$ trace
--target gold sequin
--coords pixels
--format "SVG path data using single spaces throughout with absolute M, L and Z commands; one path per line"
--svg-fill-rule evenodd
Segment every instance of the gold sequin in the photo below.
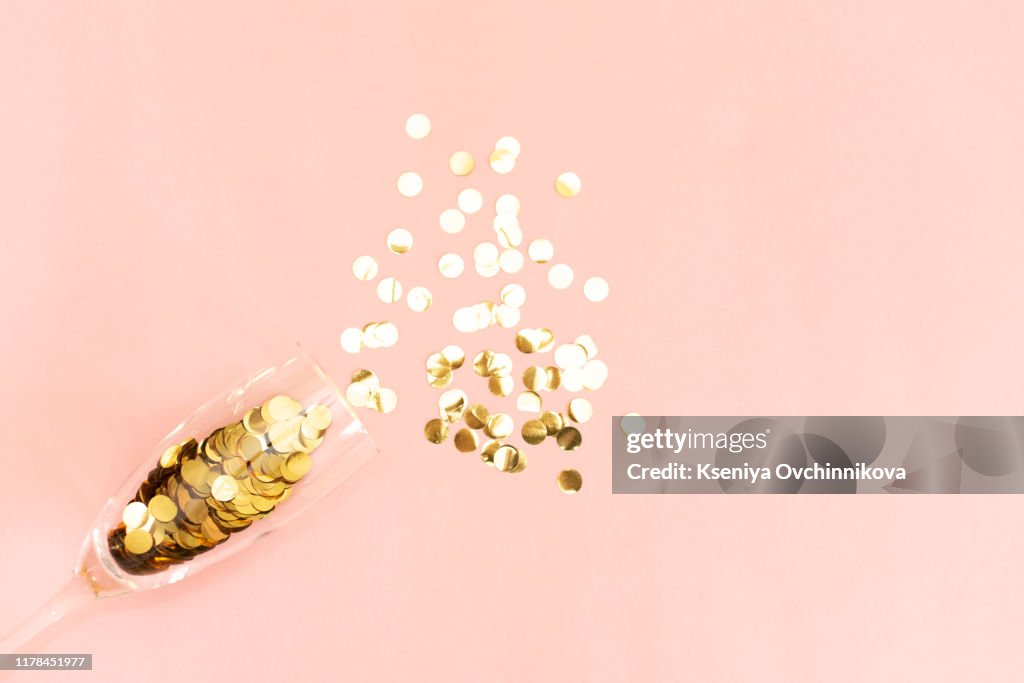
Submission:
M 475 162 L 472 154 L 466 151 L 457 151 L 450 156 L 449 163 L 449 167 L 452 173 L 458 176 L 464 176 L 468 175 L 474 170 Z
M 525 457 L 513 446 L 507 444 L 503 444 L 496 449 L 493 454 L 493 461 L 495 468 L 500 471 L 513 473 L 522 471 L 525 467 Z
M 581 398 L 573 398 L 568 405 L 568 415 L 574 422 L 581 423 L 585 423 L 590 420 L 593 415 L 593 409 L 588 399 Z
M 564 421 L 558 413 L 551 411 L 545 411 L 540 416 L 540 421 L 545 425 L 548 436 L 554 436 L 565 426 Z
M 526 391 L 519 394 L 517 398 L 517 409 L 523 412 L 540 412 L 542 407 L 542 402 L 540 396 L 533 391 Z
M 467 397 L 464 391 L 455 389 L 443 392 L 439 398 L 439 406 L 442 416 L 449 423 L 455 423 L 461 420 L 465 412 L 467 404 Z
M 481 429 L 485 427 L 490 415 L 488 410 L 483 404 L 473 404 L 468 406 L 464 414 L 464 419 L 468 427 L 472 429 Z
M 514 430 L 514 422 L 510 415 L 503 413 L 494 413 L 489 416 L 484 427 L 484 431 L 491 439 L 501 439 L 506 438 L 511 435 Z
M 569 451 L 573 451 L 580 447 L 582 440 L 582 436 L 578 429 L 571 427 L 563 427 L 555 436 L 557 444 L 562 450 Z
M 577 196 L 581 189 L 581 181 L 577 174 L 570 172 L 566 172 L 559 175 L 555 184 L 556 190 L 559 195 L 566 198 L 571 198 Z
M 461 347 L 454 345 L 447 345 L 441 350 L 441 354 L 449 363 L 453 370 L 460 368 L 464 364 L 465 355 Z
M 407 303 L 410 309 L 416 312 L 424 312 L 432 305 L 432 294 L 428 288 L 420 286 L 416 286 L 411 288 L 407 296 Z
M 454 436 L 454 443 L 457 450 L 464 453 L 473 452 L 477 450 L 478 446 L 478 438 L 476 433 L 470 429 L 466 428 L 461 428 Z
M 435 418 L 427 422 L 424 428 L 424 433 L 427 440 L 432 443 L 439 444 L 443 442 L 448 437 L 448 424 L 441 419 Z
M 384 278 L 378 283 L 377 290 L 378 298 L 385 303 L 394 303 L 400 300 L 402 295 L 402 287 L 400 282 L 393 277 Z
M 488 387 L 491 393 L 496 396 L 503 397 L 509 396 L 514 389 L 514 380 L 510 377 L 493 375 L 488 378 Z
M 386 242 L 388 248 L 392 253 L 399 254 L 404 254 L 411 250 L 413 243 L 413 236 L 409 231 L 403 228 L 396 228 L 388 234 Z
M 352 271 L 356 279 L 362 281 L 366 281 L 373 280 L 376 276 L 378 272 L 378 265 L 375 259 L 370 256 L 359 256 L 353 262 Z
M 560 471 L 556 479 L 557 486 L 563 493 L 572 494 L 579 492 L 582 486 L 582 476 L 577 470 L 571 469 Z
M 523 424 L 521 431 L 522 438 L 527 443 L 531 445 L 537 445 L 544 441 L 547 435 L 547 429 L 543 422 L 539 420 L 529 420 Z

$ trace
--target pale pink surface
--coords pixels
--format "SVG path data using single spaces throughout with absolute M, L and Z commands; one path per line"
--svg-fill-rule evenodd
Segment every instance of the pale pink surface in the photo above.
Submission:
M 110 601 L 53 634 L 50 650 L 96 653 L 96 671 L 66 675 L 77 681 L 233 680 L 240 669 L 273 680 L 526 680 L 1019 680 L 1020 497 L 612 497 L 607 416 L 625 411 L 689 414 L 920 414 L 1021 413 L 1024 335 L 1019 315 L 1024 109 L 1019 3 L 657 3 L 350 3 L 351 7 L 274 3 L 20 3 L 0 4 L 0 223 L 3 227 L 3 414 L 0 630 L 63 580 L 95 511 L 154 441 L 213 391 L 300 338 L 336 377 L 368 364 L 401 393 L 396 414 L 365 418 L 384 452 L 299 524 L 180 586 Z M 612 370 L 581 452 L 569 456 L 546 444 L 519 477 L 503 476 L 419 435 L 437 397 L 421 380 L 423 355 L 451 339 L 451 307 L 495 296 L 501 281 L 528 284 L 527 325 L 551 323 L 563 336 L 591 332 Z M 572 290 L 553 293 L 535 265 L 522 277 L 437 282 L 433 262 L 449 245 L 464 254 L 490 231 L 480 213 L 458 238 L 440 234 L 435 217 L 465 185 L 520 194 L 527 237 L 549 236 L 578 273 Z M 406 284 L 430 285 L 436 306 L 424 317 L 376 302 L 371 285 L 353 281 L 348 266 L 359 253 L 372 253 Z M 403 337 L 394 351 L 347 357 L 336 338 L 345 326 L 387 318 L 399 323 Z M 483 162 L 495 138 L 509 133 L 524 143 L 517 171 L 499 178 Z M 418 243 L 407 257 L 384 253 L 383 236 L 397 224 L 412 228 Z M 477 154 L 479 169 L 464 183 L 446 172 L 447 155 L 460 147 Z M 423 172 L 428 188 L 417 201 L 399 198 L 393 181 L 406 168 Z M 552 476 L 571 462 L 586 476 L 581 496 L 559 495 Z M 550 186 L 561 170 L 578 171 L 585 185 L 576 201 L 560 200 Z M 582 279 L 592 273 L 609 279 L 613 295 L 601 306 L 582 300 Z M 416 110 L 431 115 L 435 131 L 422 143 L 404 136 L 404 118 Z M 460 342 L 469 350 L 509 340 L 498 331 Z

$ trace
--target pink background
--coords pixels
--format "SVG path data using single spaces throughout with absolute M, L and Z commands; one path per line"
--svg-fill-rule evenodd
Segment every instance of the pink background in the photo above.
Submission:
M 399 411 L 365 418 L 383 453 L 298 524 L 180 586 L 106 602 L 53 633 L 50 650 L 96 653 L 96 672 L 65 675 L 77 681 L 229 680 L 242 670 L 273 680 L 321 680 L 338 673 L 351 680 L 1019 680 L 1020 497 L 613 497 L 610 492 L 608 416 L 625 411 L 695 414 L 1019 414 L 1024 336 L 1019 314 L 1024 112 L 1020 3 L 873 2 L 510 3 L 3 3 L 0 7 L 0 223 L 3 227 L 3 414 L 0 629 L 8 626 L 63 580 L 96 509 L 161 435 L 207 396 L 300 338 L 336 377 L 369 366 L 400 392 Z M 577 454 L 543 445 L 520 476 L 503 476 L 419 434 L 437 396 L 421 379 L 425 354 L 455 340 L 469 351 L 510 342 L 506 330 L 466 338 L 450 330 L 451 309 L 489 297 L 513 279 L 529 287 L 523 324 L 549 324 L 563 337 L 592 333 L 612 371 Z M 554 293 L 537 265 L 514 277 L 437 282 L 435 257 L 492 236 L 483 212 L 458 237 L 440 234 L 435 216 L 469 186 L 521 195 L 526 237 L 548 236 L 578 275 L 572 290 Z M 424 316 L 381 304 L 348 270 L 360 253 L 376 254 L 385 272 L 434 290 L 435 306 Z M 344 326 L 393 319 L 403 335 L 396 349 L 349 357 L 336 344 Z M 482 161 L 500 135 L 517 135 L 524 149 L 514 174 L 496 177 Z M 481 167 L 465 182 L 446 172 L 446 156 L 460 147 L 475 152 Z M 412 229 L 418 243 L 406 257 L 386 254 L 383 235 L 399 224 Z M 398 197 L 393 181 L 406 168 L 422 171 L 428 187 L 416 201 Z M 563 169 L 579 172 L 585 188 L 572 202 L 555 196 L 551 181 Z M 609 279 L 613 295 L 600 306 L 582 300 L 581 281 L 593 273 Z M 403 120 L 415 110 L 431 115 L 435 131 L 422 143 L 404 136 Z M 585 474 L 581 496 L 559 495 L 552 477 L 569 464 Z M 480 395 L 479 377 L 459 379 Z

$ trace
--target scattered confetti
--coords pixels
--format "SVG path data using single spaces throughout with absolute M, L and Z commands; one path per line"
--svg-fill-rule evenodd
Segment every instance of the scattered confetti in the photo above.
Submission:
M 419 140 L 426 138 L 429 134 L 431 129 L 431 122 L 426 115 L 416 113 L 412 115 L 407 119 L 405 127 L 407 135 L 412 139 Z
M 577 174 L 570 172 L 566 172 L 559 175 L 556 180 L 555 187 L 558 194 L 563 197 L 570 198 L 577 196 L 581 189 L 581 181 Z
M 399 254 L 404 254 L 411 250 L 413 243 L 413 236 L 409 231 L 403 228 L 396 228 L 390 232 L 387 238 L 387 247 L 392 253 Z
M 362 281 L 369 281 L 374 279 L 378 272 L 378 265 L 375 259 L 369 256 L 360 256 L 354 260 L 352 268 L 353 273 L 356 279 Z
M 415 172 L 408 171 L 401 174 L 398 179 L 397 184 L 398 191 L 402 196 L 411 198 L 417 196 L 422 192 L 423 186 L 423 179 Z
M 452 173 L 458 176 L 464 176 L 468 175 L 474 170 L 475 162 L 472 154 L 466 151 L 457 151 L 449 158 L 449 167 Z
M 586 298 L 593 302 L 602 302 L 609 296 L 609 285 L 603 278 L 597 277 L 592 277 L 585 281 L 583 290 Z

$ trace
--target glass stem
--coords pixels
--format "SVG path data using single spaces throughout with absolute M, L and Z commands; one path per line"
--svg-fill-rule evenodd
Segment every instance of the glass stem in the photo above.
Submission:
M 66 583 L 44 603 L 0 640 L 0 654 L 31 653 L 32 646 L 38 643 L 38 638 L 50 627 L 71 613 L 98 599 L 87 578 L 73 573 Z

